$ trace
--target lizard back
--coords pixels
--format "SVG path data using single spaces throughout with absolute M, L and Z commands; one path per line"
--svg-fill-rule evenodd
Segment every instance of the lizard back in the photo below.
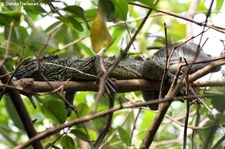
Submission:
M 95 67 L 93 63 L 93 59 L 91 58 L 61 58 L 57 56 L 52 56 L 48 57 L 44 57 L 39 59 L 29 60 L 25 61 L 15 74 L 16 79 L 27 78 L 34 78 L 34 80 L 41 81 L 47 80 L 52 81 L 64 81 L 68 79 L 75 80 L 95 80 L 96 76 L 91 74 L 95 74 Z
M 38 59 L 28 60 L 23 63 L 15 73 L 15 77 L 18 79 L 25 78 L 34 78 L 34 80 L 41 81 L 47 80 L 52 81 L 64 81 L 68 79 L 81 81 L 84 80 L 98 80 L 99 75 L 103 74 L 100 62 L 100 56 L 97 56 L 85 58 L 63 58 L 56 56 L 51 56 L 49 57 L 45 57 Z M 134 79 L 143 78 L 142 72 L 145 61 L 137 58 L 129 58 L 127 57 L 122 60 L 119 63 L 113 70 L 110 74 L 110 77 L 117 79 Z M 115 62 L 116 58 L 114 57 L 104 58 L 104 66 L 106 70 Z

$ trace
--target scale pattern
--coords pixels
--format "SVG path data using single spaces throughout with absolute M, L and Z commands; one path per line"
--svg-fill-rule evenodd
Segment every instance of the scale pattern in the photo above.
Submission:
M 85 81 L 97 80 L 103 73 L 102 69 L 100 62 L 100 56 L 96 56 L 87 58 L 63 58 L 56 56 L 50 56 L 32 60 L 26 60 L 19 68 L 16 72 L 14 76 L 18 79 L 25 78 L 34 78 L 34 80 L 43 81 L 47 80 L 52 81 L 64 81 L 68 79 L 80 81 Z M 157 80 L 161 80 L 163 75 L 166 62 L 166 58 L 167 54 L 165 46 L 158 51 L 154 54 L 152 59 L 145 61 L 140 58 L 130 58 L 126 57 L 120 62 L 110 74 L 110 77 L 117 79 L 140 79 Z M 168 50 L 169 56 L 173 49 L 176 48 L 174 52 L 169 63 L 169 70 L 168 74 L 169 78 L 175 74 L 180 63 L 186 61 L 187 63 L 191 63 L 198 52 L 199 46 L 195 44 L 191 43 L 187 43 L 177 47 L 180 43 L 175 43 L 168 46 Z M 142 95 L 146 101 L 153 99 L 158 98 L 158 91 L 142 91 Z M 204 61 L 212 59 L 212 57 L 202 51 L 200 51 L 196 60 L 198 62 Z M 114 57 L 110 57 L 106 58 L 103 58 L 103 63 L 106 70 L 115 62 L 116 58 Z M 189 71 L 190 74 L 208 65 L 208 63 L 199 63 L 193 65 Z M 156 110 L 158 106 L 157 104 L 149 106 L 151 109 Z M 182 67 L 183 72 L 187 67 Z

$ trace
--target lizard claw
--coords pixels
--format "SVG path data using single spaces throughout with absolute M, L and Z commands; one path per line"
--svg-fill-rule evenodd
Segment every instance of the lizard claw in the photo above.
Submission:
M 104 92 L 106 93 L 111 97 L 118 92 L 116 90 L 117 88 L 117 87 L 114 82 L 115 79 L 110 79 L 112 78 L 107 77 L 105 81 L 104 90 L 105 88 Z M 96 82 L 96 84 L 98 84 L 100 88 L 100 83 L 101 85 L 100 80 L 99 78 Z
M 106 79 L 105 90 L 106 92 L 110 97 L 117 93 L 116 88 L 117 90 L 117 87 L 114 82 L 113 79 L 108 78 Z

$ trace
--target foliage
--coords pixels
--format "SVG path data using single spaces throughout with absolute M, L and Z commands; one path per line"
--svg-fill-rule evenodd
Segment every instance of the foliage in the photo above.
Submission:
M 56 55 L 63 57 L 86 57 L 95 55 L 91 48 L 90 33 L 90 27 L 93 22 L 96 15 L 98 1 L 75 1 L 73 4 L 68 4 L 61 0 L 39 0 L 37 5 L 24 5 L 27 3 L 35 3 L 31 0 L 24 2 L 17 0 L 12 0 L 11 5 L 7 0 L 3 0 L 0 4 L 0 60 L 4 58 L 8 43 L 10 42 L 9 58 L 5 63 L 7 70 L 11 73 L 17 65 L 22 61 L 28 58 L 32 58 L 41 56 Z M 108 20 L 108 29 L 113 39 L 112 43 L 105 49 L 104 56 L 119 55 L 124 46 L 130 41 L 130 37 L 134 34 L 146 14 L 147 9 L 131 4 L 135 2 L 149 7 L 154 10 L 151 17 L 146 21 L 143 29 L 139 32 L 133 47 L 129 50 L 128 55 L 133 56 L 140 55 L 145 58 L 151 57 L 154 51 L 152 50 L 145 50 L 153 45 L 160 46 L 165 44 L 164 25 L 166 21 L 167 27 L 168 42 L 181 40 L 186 37 L 185 31 L 186 23 L 175 17 L 168 16 L 157 12 L 157 8 L 177 13 L 186 12 L 190 6 L 189 2 L 172 1 L 162 0 L 155 6 L 152 0 L 148 1 L 140 0 L 125 0 L 121 1 L 117 0 L 111 0 L 110 4 L 103 0 L 103 4 L 107 7 L 115 9 L 110 9 Z M 75 119 L 86 116 L 92 113 L 95 103 L 96 93 L 90 92 L 77 92 L 74 102 L 77 111 L 72 113 L 70 117 L 66 118 L 66 111 L 60 96 L 64 96 L 64 93 L 48 93 L 38 94 L 33 97 L 37 107 L 33 107 L 30 101 L 26 96 L 22 96 L 27 109 L 37 131 L 41 132 L 68 122 Z M 194 129 L 188 128 L 192 133 L 187 134 L 187 148 L 203 148 L 206 144 L 212 146 L 216 144 L 221 148 L 225 146 L 224 141 L 218 144 L 218 140 L 224 136 L 221 128 L 224 123 L 224 95 L 215 95 L 205 99 L 204 106 L 198 103 L 191 105 L 191 110 L 188 125 Z M 141 109 L 136 108 L 132 109 L 125 109 L 114 112 L 109 131 L 100 146 L 103 148 L 138 148 L 146 134 L 156 114 L 157 113 L 145 108 Z M 107 116 L 102 116 L 83 123 L 78 124 L 55 133 L 42 141 L 45 146 L 56 146 L 64 148 L 79 148 L 88 141 L 92 143 L 97 140 L 98 136 L 106 124 L 107 120 Z M 184 127 L 186 104 L 179 101 L 175 101 L 169 110 L 154 139 L 153 146 L 159 148 L 181 148 L 183 143 L 182 136 Z M 28 140 L 22 124 L 14 107 L 9 97 L 5 93 L 0 102 L 0 147 L 11 148 L 20 143 L 24 143 Z M 125 103 L 139 103 L 143 102 L 140 92 L 133 92 L 131 93 L 121 93 L 116 95 L 115 100 L 115 106 Z M 98 105 L 97 111 L 100 112 L 108 109 L 109 101 L 108 96 L 102 96 Z M 197 12 L 204 12 L 208 9 L 203 1 L 199 3 Z M 216 6 L 212 11 L 220 11 L 224 0 L 217 0 Z M 224 87 L 219 90 L 216 88 L 211 88 L 212 91 L 219 91 L 224 94 Z M 11 36 L 9 33 L 10 25 L 13 21 L 13 30 Z M 213 109 L 216 113 L 211 112 L 208 108 Z M 87 2 L 89 6 L 83 5 Z

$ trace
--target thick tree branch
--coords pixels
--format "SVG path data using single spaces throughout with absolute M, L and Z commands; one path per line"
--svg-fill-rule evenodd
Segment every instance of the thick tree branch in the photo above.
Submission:
M 98 85 L 96 85 L 96 82 L 92 81 L 50 81 L 51 86 L 46 82 L 33 81 L 32 79 L 22 79 L 17 81 L 13 81 L 13 85 L 6 84 L 0 83 L 0 90 L 5 87 L 10 89 L 14 89 L 23 92 L 33 93 L 44 92 L 51 92 L 53 91 L 51 87 L 55 88 L 59 90 L 68 91 L 74 90 L 75 91 L 97 91 L 98 89 Z M 129 80 L 119 80 L 115 81 L 116 87 L 117 85 L 117 91 L 118 93 L 135 91 L 140 90 L 146 90 L 153 91 L 158 90 L 160 85 L 160 81 L 153 80 L 149 81 L 144 79 L 131 79 Z M 214 87 L 224 86 L 225 85 L 225 81 L 194 81 L 192 85 L 192 86 L 205 87 L 209 86 Z M 58 90 L 53 90 L 56 91 Z
M 151 91 L 158 90 L 160 85 L 160 81 L 152 80 L 149 81 L 144 79 L 132 79 L 128 80 L 119 80 L 115 81 L 115 83 L 117 87 L 117 92 L 119 93 L 124 92 L 128 92 L 140 90 L 147 90 Z M 22 79 L 17 81 L 13 81 L 14 85 L 4 84 L 0 82 L 0 90 L 5 87 L 11 89 L 13 89 L 24 92 L 30 92 L 34 93 L 41 92 L 50 92 L 54 91 L 52 89 L 47 82 L 44 82 L 34 81 L 31 79 Z M 55 88 L 61 89 L 65 91 L 72 91 L 70 90 L 79 91 L 97 91 L 98 89 L 98 85 L 96 85 L 96 82 L 92 81 L 53 81 L 48 82 Z M 225 85 L 225 81 L 194 81 L 192 85 L 193 86 L 204 87 L 209 86 L 213 87 L 212 86 L 216 87 L 223 86 Z M 201 72 L 198 72 L 197 71 L 195 75 L 192 76 L 198 75 L 196 74 Z
M 43 81 L 35 81 L 32 79 L 20 79 L 22 80 L 14 81 L 15 86 L 3 84 L 0 83 L 0 88 L 2 87 L 13 88 L 23 92 L 29 92 L 27 93 L 38 92 L 53 92 L 59 90 L 70 91 L 98 91 L 98 86 L 95 81 L 51 81 L 47 82 Z M 114 82 L 117 88 L 116 89 L 117 92 L 128 92 L 140 90 L 151 90 L 149 91 L 159 90 L 160 85 L 160 81 L 153 80 L 137 79 L 131 79 L 129 80 L 117 80 Z M 58 90 L 53 91 L 53 90 L 53 88 Z
M 8 93 L 20 117 L 21 121 L 23 124 L 25 130 L 28 135 L 29 138 L 31 138 L 37 135 L 37 133 L 35 129 L 31 119 L 22 100 L 19 93 L 17 91 L 10 89 L 9 88 Z M 0 79 L 3 83 L 13 85 L 12 81 L 8 81 L 10 80 L 10 76 L 4 74 L 7 74 L 7 72 L 4 66 L 4 65 L 0 67 L 0 75 L 6 75 Z M 36 149 L 43 149 L 42 145 L 40 141 L 41 140 L 36 140 L 38 141 L 33 142 L 33 147 Z

